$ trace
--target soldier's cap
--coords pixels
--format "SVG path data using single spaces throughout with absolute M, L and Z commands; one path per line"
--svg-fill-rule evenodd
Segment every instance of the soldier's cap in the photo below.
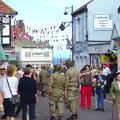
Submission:
M 67 60 L 66 63 L 67 66 L 73 66 L 74 65 L 74 61 L 70 60 Z
M 56 71 L 60 71 L 61 70 L 61 66 L 59 65 L 54 65 L 54 70 Z

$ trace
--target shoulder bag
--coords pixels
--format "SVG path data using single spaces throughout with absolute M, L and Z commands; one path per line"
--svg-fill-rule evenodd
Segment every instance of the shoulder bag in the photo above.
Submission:
M 12 94 L 12 90 L 11 90 L 9 82 L 7 76 L 6 79 L 10 93 L 12 97 L 10 98 L 10 102 L 15 105 L 16 103 L 17 105 L 20 101 L 20 97 L 18 95 L 14 95 Z

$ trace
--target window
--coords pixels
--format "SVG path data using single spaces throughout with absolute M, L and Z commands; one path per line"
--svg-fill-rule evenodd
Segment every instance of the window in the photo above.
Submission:
M 49 52 L 44 52 L 44 57 L 49 57 Z
M 31 57 L 31 52 L 25 52 L 25 56 L 26 58 Z
M 79 17 L 76 21 L 76 41 L 80 41 L 80 19 Z

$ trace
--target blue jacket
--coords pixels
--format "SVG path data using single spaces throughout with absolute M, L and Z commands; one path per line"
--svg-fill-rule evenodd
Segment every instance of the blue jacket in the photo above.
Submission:
M 104 92 L 105 87 L 106 83 L 106 76 L 102 75 L 101 76 L 102 81 L 101 82 L 98 76 L 96 76 L 96 83 L 95 92 L 98 94 L 102 92 Z M 100 82 L 99 83 L 99 81 L 100 81 Z

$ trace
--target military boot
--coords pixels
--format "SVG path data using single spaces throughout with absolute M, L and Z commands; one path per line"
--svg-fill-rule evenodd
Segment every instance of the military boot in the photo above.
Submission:
M 76 120 L 75 115 L 73 114 L 68 118 L 66 119 L 68 120 Z
M 62 120 L 62 116 L 60 116 L 59 115 L 58 120 Z
M 50 120 L 55 120 L 57 119 L 53 116 L 51 116 Z
M 76 114 L 75 112 L 74 117 L 76 120 L 78 119 L 78 117 L 77 112 Z

